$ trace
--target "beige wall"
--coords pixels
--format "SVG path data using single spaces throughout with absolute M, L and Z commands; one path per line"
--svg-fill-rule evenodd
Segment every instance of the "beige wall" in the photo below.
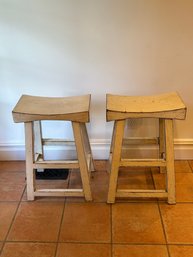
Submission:
M 187 121 L 176 122 L 175 130 L 176 154 L 177 158 L 193 158 L 193 100 L 193 0 L 187 0 L 55 0 L 35 0 L 31 1 L 21 0 L 0 0 L 0 141 L 0 158 L 23 158 L 23 148 L 24 140 L 22 124 L 13 124 L 11 111 L 21 94 L 30 94 L 46 96 L 57 96 L 74 95 L 92 93 L 91 123 L 88 127 L 94 153 L 96 158 L 102 158 L 107 156 L 112 127 L 112 124 L 106 124 L 105 117 L 105 93 L 112 93 L 135 95 L 145 95 L 173 91 L 178 91 L 184 100 L 188 108 Z M 153 125 L 148 121 L 146 130 L 144 130 L 144 122 L 131 122 L 131 129 L 147 135 L 152 133 Z M 57 123 L 49 124 L 47 135 L 51 135 L 54 130 L 60 136 L 65 131 L 70 137 L 69 126 L 65 127 Z

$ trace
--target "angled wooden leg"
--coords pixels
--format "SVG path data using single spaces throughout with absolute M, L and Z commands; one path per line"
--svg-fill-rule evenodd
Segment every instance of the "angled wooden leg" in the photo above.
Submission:
M 34 142 L 33 127 L 32 122 L 26 122 L 25 125 L 25 140 L 26 158 L 26 173 L 27 191 L 27 199 L 30 200 L 34 200 L 35 182 L 33 165 L 34 159 Z
M 165 158 L 165 120 L 160 118 L 159 121 L 159 158 L 161 159 Z M 164 173 L 165 171 L 165 167 L 160 167 L 160 173 Z
M 121 158 L 122 143 L 124 134 L 125 120 L 118 120 L 120 121 L 115 121 L 114 127 L 115 125 L 114 132 L 114 140 L 112 152 L 112 161 L 111 166 L 110 177 L 108 193 L 108 197 L 107 202 L 109 203 L 113 203 L 115 202 L 115 198 L 117 185 L 118 173 L 119 169 L 119 165 Z
M 90 155 L 90 159 L 91 171 L 95 171 L 93 157 L 91 148 L 89 139 L 87 130 L 86 125 L 85 123 L 81 123 L 82 134 L 84 139 L 84 143 L 86 151 L 86 153 Z
M 168 199 L 168 203 L 170 204 L 174 204 L 176 203 L 175 194 L 175 177 L 174 162 L 174 158 L 173 139 L 173 120 L 171 119 L 166 119 L 165 121 L 165 125 L 166 143 L 166 160 L 167 178 L 167 183 Z
M 34 133 L 34 137 L 35 143 L 34 141 L 35 147 L 35 160 L 38 160 L 36 159 L 43 161 L 44 159 L 43 147 L 42 138 L 42 130 L 41 121 L 34 121 L 33 123 Z
M 107 171 L 109 174 L 111 170 L 112 158 L 112 153 L 114 144 L 115 130 L 115 125 L 114 123 L 113 130 L 111 139 L 110 150 L 109 157 L 107 165 Z
M 72 122 L 72 124 L 74 135 L 75 142 L 77 153 L 80 169 L 81 177 L 82 181 L 83 189 L 85 195 L 85 199 L 88 201 L 92 201 L 92 198 L 90 184 L 88 168 L 85 151 L 84 146 L 84 142 L 82 133 L 81 128 L 81 126 L 79 122 Z

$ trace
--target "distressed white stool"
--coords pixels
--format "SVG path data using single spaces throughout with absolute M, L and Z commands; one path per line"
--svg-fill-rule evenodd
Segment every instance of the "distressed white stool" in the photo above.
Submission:
M 67 97 L 40 97 L 36 96 L 22 95 L 12 112 L 14 121 L 17 122 L 24 122 L 25 126 L 26 165 L 27 195 L 27 200 L 34 200 L 34 196 L 72 196 L 85 197 L 86 201 L 91 201 L 92 199 L 89 176 L 91 170 L 95 169 L 94 168 L 90 144 L 85 123 L 89 122 L 89 117 L 90 95 Z M 62 139 L 42 139 L 41 122 L 43 120 L 56 120 L 71 121 L 78 160 L 44 160 L 44 145 L 58 145 L 70 142 Z M 46 168 L 52 168 L 56 169 L 67 168 L 74 169 L 79 167 L 82 181 L 82 189 L 36 189 L 34 169 L 44 169 Z
M 107 104 L 106 109 L 107 121 L 114 121 L 114 126 L 111 144 L 109 163 L 110 161 L 110 178 L 107 203 L 115 203 L 115 197 L 139 197 L 148 198 L 152 197 L 163 198 L 167 198 L 169 204 L 175 204 L 175 180 L 174 161 L 173 138 L 173 119 L 185 119 L 186 113 L 186 108 L 183 102 L 177 93 L 174 92 L 155 96 L 122 96 L 107 94 Z M 147 166 L 152 167 L 156 166 L 161 168 L 166 167 L 166 190 L 141 190 L 117 189 L 117 186 L 119 167 L 126 167 L 129 166 Z M 124 134 L 125 124 L 127 119 L 133 119 L 136 118 L 154 118 L 159 119 L 159 138 L 124 138 Z M 129 145 L 130 144 L 159 144 L 159 159 L 128 159 L 122 158 L 122 146 L 125 144 Z

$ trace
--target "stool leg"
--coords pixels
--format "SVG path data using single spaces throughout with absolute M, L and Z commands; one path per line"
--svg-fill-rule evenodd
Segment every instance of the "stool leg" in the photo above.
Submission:
M 164 158 L 165 150 L 165 123 L 164 119 L 161 119 L 160 117 L 159 122 L 159 157 L 160 159 Z M 164 173 L 165 171 L 165 167 L 160 167 L 160 173 Z
M 80 169 L 81 177 L 82 181 L 83 189 L 85 195 L 85 199 L 88 201 L 92 201 L 92 198 L 90 184 L 88 168 L 85 152 L 84 145 L 83 134 L 82 136 L 81 126 L 79 122 L 72 122 L 73 132 L 74 132 L 74 136 L 76 147 L 77 153 Z
M 107 172 L 110 173 L 111 169 L 112 157 L 112 153 L 114 144 L 115 130 L 115 126 L 114 124 L 113 129 L 111 140 L 110 149 L 109 159 L 107 165 Z
M 33 126 L 32 122 L 26 122 L 25 125 L 25 138 L 26 156 L 26 173 L 27 191 L 27 199 L 30 200 L 34 200 L 34 188 L 35 182 L 33 165 L 34 157 L 34 139 L 33 130 Z
M 94 171 L 95 170 L 94 165 L 93 157 L 91 148 L 90 144 L 87 130 L 86 125 L 85 123 L 81 123 L 82 134 L 84 139 L 84 143 L 86 150 L 87 154 L 91 155 L 90 156 L 91 167 L 91 171 Z
M 35 148 L 35 159 L 36 161 L 38 157 L 40 161 L 44 160 L 43 146 L 42 141 L 42 130 L 41 121 L 35 121 L 33 122 L 34 132 Z
M 171 119 L 166 119 L 165 122 L 165 126 L 166 144 L 166 158 L 167 180 L 168 201 L 169 204 L 174 204 L 176 203 L 175 196 L 175 177 L 174 162 L 173 135 L 173 120 Z
M 112 159 L 110 175 L 110 180 L 109 184 L 108 197 L 107 202 L 110 203 L 114 203 L 115 201 L 116 190 L 118 177 L 119 165 L 121 158 L 122 143 L 123 139 L 125 123 L 125 120 L 118 120 L 120 121 L 115 121 L 114 126 L 114 131 L 112 153 Z

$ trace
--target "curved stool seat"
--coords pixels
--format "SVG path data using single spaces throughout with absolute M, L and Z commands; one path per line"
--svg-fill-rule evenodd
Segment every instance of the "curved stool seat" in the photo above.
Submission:
M 158 118 L 185 119 L 186 112 L 186 108 L 183 102 L 180 97 L 175 91 L 171 93 L 166 94 L 151 96 L 123 96 L 107 94 L 107 121 L 124 119 L 131 118 Z
M 66 196 L 85 197 L 86 201 L 91 201 L 92 199 L 90 184 L 90 174 L 91 170 L 94 170 L 94 166 L 90 144 L 85 123 L 89 121 L 89 112 L 91 95 L 76 96 L 70 97 L 43 97 L 26 95 L 22 95 L 12 112 L 14 121 L 17 122 L 24 122 L 25 126 L 25 136 L 26 158 L 26 168 L 27 190 L 27 200 L 33 200 L 37 196 Z M 77 155 L 77 160 L 45 160 L 44 155 L 44 145 L 63 145 L 72 143 L 72 140 L 56 139 L 48 139 L 42 138 L 41 120 L 56 120 L 71 121 L 72 126 Z M 79 169 L 82 182 L 82 189 L 36 189 L 36 182 L 34 172 L 35 169 L 46 169 L 44 168 L 57 169 L 65 168 L 70 169 Z
M 89 122 L 89 115 L 90 95 L 77 96 L 69 97 L 43 97 L 26 95 L 22 95 L 19 101 L 13 110 L 13 118 L 15 122 L 24 122 L 38 120 L 68 120 L 80 122 Z
M 173 120 L 178 119 L 183 120 L 186 116 L 186 107 L 180 97 L 176 92 L 153 96 L 123 96 L 107 94 L 106 103 L 106 117 L 107 121 L 114 121 L 114 125 L 111 145 L 109 163 L 110 161 L 110 178 L 107 203 L 114 203 L 116 197 L 140 197 L 147 198 L 151 197 L 166 198 L 168 199 L 168 203 L 173 204 L 175 203 L 175 184 L 174 161 L 173 138 Z M 160 168 L 161 173 L 164 167 L 166 168 L 166 189 L 162 190 L 118 189 L 117 186 L 119 167 L 127 167 L 130 166 L 147 166 L 152 167 L 156 166 Z M 159 120 L 159 134 L 158 138 L 129 138 L 125 139 L 124 136 L 125 124 L 127 119 L 134 119 L 137 118 L 155 118 Z M 159 148 L 159 159 L 130 159 L 122 158 L 122 147 L 125 143 L 134 145 L 149 144 L 158 144 Z

